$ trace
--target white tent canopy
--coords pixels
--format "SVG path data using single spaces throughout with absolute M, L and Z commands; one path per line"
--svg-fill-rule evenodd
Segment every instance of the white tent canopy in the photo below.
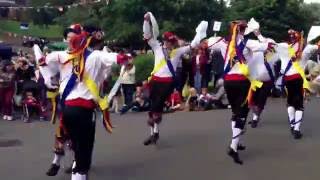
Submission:
M 309 32 L 307 40 L 308 43 L 313 40 L 320 36 L 320 26 L 312 26 Z

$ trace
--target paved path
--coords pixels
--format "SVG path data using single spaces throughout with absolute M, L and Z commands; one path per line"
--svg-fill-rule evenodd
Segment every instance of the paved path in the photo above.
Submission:
M 271 99 L 263 116 L 263 121 L 258 129 L 249 128 L 245 137 L 246 151 L 240 154 L 244 162 L 243 166 L 236 165 L 226 154 L 226 148 L 229 143 L 231 133 L 229 120 L 230 114 L 229 110 L 215 110 L 207 112 L 182 112 L 166 115 L 161 126 L 161 138 L 158 146 L 144 147 L 141 143 L 150 131 L 146 126 L 146 114 L 142 113 L 137 114 L 129 113 L 123 116 L 113 115 L 114 122 L 117 126 L 113 135 L 106 134 L 99 121 L 97 128 L 96 143 L 91 174 L 91 180 L 320 180 L 320 129 L 320 123 L 319 119 L 320 105 L 319 99 L 315 99 L 307 104 L 305 119 L 303 126 L 304 138 L 298 141 L 290 137 L 284 99 Z M 0 120 L 0 145 L 7 145 L 11 147 L 0 147 L 0 180 L 67 180 L 71 178 L 62 172 L 56 177 L 46 177 L 45 173 L 51 160 L 54 128 L 47 122 L 37 122 L 25 124 L 20 121 L 8 122 Z M 70 165 L 70 157 L 62 163 Z

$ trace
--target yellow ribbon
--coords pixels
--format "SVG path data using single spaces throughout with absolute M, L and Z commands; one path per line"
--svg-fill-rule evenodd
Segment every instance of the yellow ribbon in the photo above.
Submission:
M 245 77 L 249 78 L 249 68 L 247 64 L 237 62 L 239 63 L 237 63 L 239 66 L 239 68 L 241 72 Z
M 57 105 L 56 98 L 59 94 L 58 90 L 57 90 L 53 92 L 51 91 L 47 91 L 47 98 L 50 99 L 52 106 L 52 110 L 51 121 L 49 121 L 53 124 L 55 124 L 56 120 L 56 115 Z
M 299 61 L 300 60 L 295 60 L 297 61 L 292 62 L 292 65 L 295 70 L 299 73 L 303 80 L 303 88 L 309 90 L 310 90 L 310 86 L 308 80 L 307 81 L 305 73 L 302 67 L 300 66 Z M 296 57 L 296 53 L 294 48 L 291 45 L 289 48 L 289 54 L 291 58 L 292 59 Z
M 156 65 L 154 67 L 153 72 L 152 70 L 151 75 L 148 79 L 148 81 L 150 81 L 153 75 L 156 73 L 162 68 L 166 65 L 167 65 L 167 63 L 164 57 L 163 59 L 161 59 L 159 63 Z M 170 56 L 170 60 L 171 58 L 172 60 L 173 56 L 174 58 L 177 52 L 177 49 L 173 49 L 175 50 L 172 50 L 169 56 Z
M 257 89 L 262 87 L 263 83 L 263 82 L 250 78 L 249 74 L 250 74 L 248 65 L 247 64 L 239 63 L 239 68 L 241 72 L 250 82 L 250 88 L 246 99 L 244 103 L 243 102 L 243 106 L 246 102 L 250 102 L 253 96 L 253 92 L 257 90 Z
M 228 46 L 227 50 L 228 48 L 227 56 L 229 56 L 224 58 L 228 60 L 229 62 L 230 60 L 230 67 L 234 66 L 232 65 L 232 61 L 236 55 L 236 43 L 237 29 L 238 25 L 234 25 L 233 29 L 232 30 L 232 34 L 231 39 L 228 45 Z M 230 59 L 227 59 L 228 58 Z

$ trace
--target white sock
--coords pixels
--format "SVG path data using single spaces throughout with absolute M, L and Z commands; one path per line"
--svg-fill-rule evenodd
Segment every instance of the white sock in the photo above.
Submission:
M 289 123 L 295 119 L 295 108 L 291 106 L 290 105 L 287 109 L 288 111 Z M 290 123 L 291 127 L 295 126 L 292 124 L 291 124 Z
M 298 109 L 295 113 L 295 125 L 294 130 L 299 131 L 300 131 L 301 122 L 303 117 L 303 111 L 299 110 Z
M 54 164 L 60 166 L 61 158 L 62 160 L 62 155 L 59 155 L 55 153 L 54 156 L 54 160 L 53 158 L 52 164 Z
M 87 180 L 87 175 L 86 174 L 84 175 L 78 174 L 80 173 L 74 173 L 76 174 L 72 174 L 71 179 L 72 180 Z
M 253 113 L 253 119 L 251 120 L 256 121 L 258 121 L 259 117 L 260 116 L 255 113 Z
M 159 133 L 159 131 L 158 124 L 156 123 L 154 123 L 153 132 L 155 133 Z
M 230 147 L 236 152 L 237 152 L 237 148 L 240 140 L 240 135 L 242 131 L 241 129 L 237 128 L 235 128 L 235 123 L 237 122 L 233 121 L 232 122 L 232 139 Z
M 73 159 L 72 170 L 75 169 L 76 165 L 76 161 L 74 160 Z

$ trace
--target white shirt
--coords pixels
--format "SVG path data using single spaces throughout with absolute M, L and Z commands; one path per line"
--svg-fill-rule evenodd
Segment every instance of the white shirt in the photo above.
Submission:
M 291 59 L 289 52 L 290 45 L 287 43 L 278 43 L 276 47 L 275 48 L 277 55 L 280 58 L 281 62 L 281 73 L 284 73 Z M 308 59 L 312 56 L 312 54 L 316 52 L 319 46 L 315 45 L 308 44 L 303 50 L 301 58 L 299 61 L 299 65 L 304 69 Z M 288 71 L 287 71 L 285 75 L 288 76 L 298 74 L 298 73 L 294 67 L 292 65 Z M 271 39 L 268 39 L 264 37 L 261 35 L 259 35 L 258 38 L 260 41 L 265 42 L 271 41 Z M 295 49 L 295 52 L 297 52 L 299 47 L 298 42 L 291 46 Z
M 195 48 L 199 45 L 201 40 L 206 37 L 206 33 L 208 24 L 207 22 L 202 21 L 198 26 L 196 30 L 196 34 L 190 46 L 185 46 L 177 48 L 167 53 L 169 53 L 170 58 L 174 71 L 176 71 L 178 65 L 181 60 L 181 56 L 191 51 L 191 48 Z M 153 32 L 157 31 L 158 33 L 158 28 L 157 30 L 154 23 L 152 27 L 148 21 L 144 21 L 143 26 L 143 35 L 145 39 L 148 39 L 148 43 L 149 45 L 152 49 L 154 53 L 155 58 L 155 62 L 154 67 L 157 67 L 160 62 L 165 58 L 163 51 L 163 48 L 160 43 L 154 35 Z M 155 76 L 163 78 L 170 77 L 172 77 L 172 73 L 170 71 L 167 65 L 160 67 L 160 69 L 153 75 Z
M 127 70 L 126 69 L 125 65 L 124 64 L 121 68 L 120 75 L 121 84 L 135 84 L 135 66 L 133 65 L 131 69 Z
M 64 65 L 68 60 L 69 54 L 65 51 L 57 51 L 49 54 L 45 57 L 45 61 L 48 66 L 41 66 L 40 69 L 42 75 L 43 75 L 46 85 L 50 88 L 51 84 L 51 78 L 59 72 L 60 72 L 60 82 L 59 93 L 62 94 L 72 74 L 72 61 Z M 94 51 L 86 58 L 85 69 L 85 73 L 87 73 L 89 77 L 97 83 L 98 87 L 100 87 L 105 77 L 104 73 L 110 72 L 111 66 L 117 62 L 117 53 L 111 53 L 100 51 Z M 83 82 L 78 82 L 75 86 L 71 93 L 67 96 L 66 100 L 70 100 L 74 99 L 81 98 L 88 100 L 94 99 L 94 97 L 86 86 Z M 41 51 L 38 45 L 35 45 L 34 48 L 35 56 L 38 61 L 41 57 Z
M 251 75 L 250 73 L 251 78 L 257 80 L 265 82 L 267 81 L 271 81 L 271 77 L 270 77 L 269 73 L 265 64 L 265 60 L 264 53 L 262 52 L 257 52 L 253 53 L 253 59 L 255 59 L 248 64 L 250 71 Z M 271 69 L 273 76 L 275 76 L 274 69 L 274 65 L 278 58 L 277 56 L 272 56 L 272 58 L 268 60 L 267 61 Z
M 190 52 L 191 48 L 190 46 L 186 46 L 178 48 L 177 48 L 171 51 L 170 60 L 173 67 L 174 71 L 176 71 L 178 64 L 181 60 L 181 56 L 186 53 Z M 163 48 L 158 40 L 150 39 L 148 42 L 154 53 L 155 58 L 155 62 L 154 66 L 156 67 L 165 57 L 163 52 Z M 172 77 L 172 74 L 169 69 L 167 65 L 163 66 L 154 74 L 154 76 L 161 77 Z
M 268 43 L 260 43 L 259 41 L 253 40 L 248 40 L 246 44 L 246 48 L 244 49 L 243 54 L 246 60 L 246 63 L 249 67 L 250 73 L 250 77 L 252 74 L 256 74 L 259 69 L 251 68 L 250 67 L 251 66 L 253 67 L 252 62 L 253 64 L 257 55 L 256 53 L 262 53 L 267 50 L 268 46 Z M 225 40 L 221 40 L 221 37 L 213 37 L 208 39 L 208 46 L 212 52 L 221 52 L 222 56 L 226 59 L 226 53 L 228 45 L 229 44 Z M 227 74 L 237 74 L 242 75 L 242 73 L 239 67 L 239 63 L 236 63 Z M 225 68 L 227 67 L 228 63 L 229 62 L 225 60 L 224 67 Z M 237 42 L 240 43 L 240 41 Z
M 199 66 L 200 62 L 200 55 L 196 55 L 196 65 Z

